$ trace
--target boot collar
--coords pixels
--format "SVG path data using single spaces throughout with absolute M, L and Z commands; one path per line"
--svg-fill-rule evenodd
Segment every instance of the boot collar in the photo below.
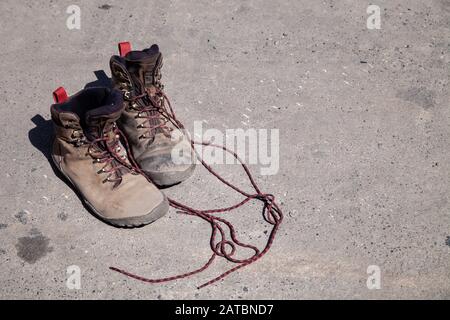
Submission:
M 160 70 L 163 63 L 162 55 L 156 43 L 149 48 L 141 51 L 131 51 L 126 54 L 123 60 L 125 67 L 131 77 L 131 81 L 137 95 L 145 93 L 149 88 L 156 87 L 162 89 L 161 78 L 161 74 Z
M 51 106 L 51 115 L 56 125 L 66 128 L 80 130 L 81 128 L 90 140 L 95 139 L 101 132 L 105 126 L 112 125 L 120 116 L 124 108 L 122 95 L 120 91 L 114 89 L 104 88 L 89 88 L 83 90 L 72 96 L 68 100 L 63 103 L 56 103 Z

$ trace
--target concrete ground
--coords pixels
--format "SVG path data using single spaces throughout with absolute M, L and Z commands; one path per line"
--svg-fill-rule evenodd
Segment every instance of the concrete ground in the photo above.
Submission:
M 0 1 L 2 52 L 1 67 L 0 240 L 0 298 L 48 298 L 252 299 L 450 298 L 450 119 L 449 98 L 450 0 L 384 0 L 201 1 L 54 1 Z M 221 260 L 200 275 L 167 284 L 145 284 L 108 270 L 111 265 L 154 278 L 185 272 L 200 266 L 209 258 L 209 225 L 198 218 L 179 215 L 172 208 L 168 216 L 145 228 L 127 230 L 110 227 L 88 213 L 72 189 L 56 176 L 47 159 L 52 130 L 49 115 L 52 91 L 61 84 L 72 94 L 87 85 L 108 83 L 101 69 L 109 75 L 109 57 L 116 52 L 116 43 L 129 39 L 137 49 L 158 43 L 165 56 L 163 79 L 178 115 L 191 130 L 195 121 L 206 120 L 204 128 L 233 128 L 280 129 L 279 170 L 275 175 L 260 175 L 259 166 L 251 166 L 264 192 L 274 192 L 286 215 L 272 249 L 263 259 L 215 284 L 197 291 L 196 286 L 232 267 Z M 202 209 L 232 204 L 241 198 L 213 178 L 201 167 L 189 181 L 165 191 L 169 196 Z M 242 239 L 262 245 L 268 234 L 258 205 L 252 205 L 228 215 Z M 74 4 L 81 8 L 81 30 L 68 30 L 66 7 Z M 381 6 L 381 29 L 369 30 L 366 25 L 369 4 Z M 223 165 L 217 169 L 240 186 L 247 186 L 239 166 Z M 68 266 L 80 266 L 82 288 L 70 290 L 66 285 Z M 366 286 L 369 265 L 381 268 L 381 288 L 371 290 Z

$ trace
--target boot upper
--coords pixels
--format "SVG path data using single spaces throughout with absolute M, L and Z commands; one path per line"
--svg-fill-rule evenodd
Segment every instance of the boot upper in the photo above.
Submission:
M 54 161 L 58 168 L 80 192 L 82 196 L 98 215 L 109 220 L 126 218 L 139 216 L 147 214 L 161 204 L 165 199 L 161 192 L 143 176 L 135 172 L 128 166 L 126 150 L 121 144 L 116 122 L 123 111 L 124 106 L 121 92 L 104 88 L 90 88 L 81 91 L 70 98 L 65 103 L 51 105 L 51 114 L 55 129 L 55 139 L 52 154 Z
M 124 57 L 112 56 L 110 63 L 112 76 L 115 87 L 124 93 L 125 109 L 118 123 L 129 139 L 134 156 L 140 165 L 152 178 L 159 174 L 171 174 L 175 172 L 181 172 L 192 169 L 194 156 L 190 144 L 171 118 L 164 101 L 165 97 L 162 91 L 164 87 L 161 81 L 162 76 L 161 71 L 163 63 L 162 55 L 157 45 L 153 45 L 149 48 L 141 51 L 130 51 Z M 178 159 L 173 159 L 175 154 Z

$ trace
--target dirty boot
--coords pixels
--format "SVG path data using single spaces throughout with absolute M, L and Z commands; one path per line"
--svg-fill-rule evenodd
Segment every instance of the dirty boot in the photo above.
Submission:
M 56 135 L 51 156 L 57 168 L 76 190 L 89 209 L 103 220 L 115 226 L 128 227 L 135 227 L 148 224 L 163 216 L 168 210 L 169 206 L 167 198 L 151 183 L 142 175 L 135 172 L 128 164 L 127 155 L 120 141 L 120 132 L 115 125 L 123 110 L 123 99 L 120 91 L 103 88 L 92 88 L 83 90 L 69 98 L 62 87 L 53 92 L 56 103 L 51 106 L 51 115 L 54 125 Z
M 161 79 L 162 55 L 157 45 L 153 45 L 149 48 L 141 51 L 131 51 L 129 43 L 119 43 L 120 56 L 112 56 L 110 63 L 112 76 L 115 87 L 124 93 L 125 109 L 118 121 L 119 126 L 127 138 L 134 158 L 139 166 L 151 179 L 157 186 L 168 186 L 176 184 L 191 176 L 195 168 L 193 151 L 190 144 L 183 134 L 180 128 L 170 115 L 173 114 L 163 90 Z

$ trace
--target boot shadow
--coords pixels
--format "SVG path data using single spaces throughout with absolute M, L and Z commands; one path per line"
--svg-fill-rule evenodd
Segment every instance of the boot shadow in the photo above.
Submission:
M 51 161 L 51 142 L 53 139 L 53 125 L 51 120 L 47 120 L 39 114 L 38 114 L 31 118 L 31 120 L 35 125 L 35 127 L 31 129 L 28 133 L 29 141 L 30 139 L 31 144 L 45 156 L 50 163 Z
M 86 84 L 84 88 L 103 87 L 112 88 L 113 86 L 112 79 L 108 77 L 104 70 L 96 70 L 98 71 L 94 71 L 95 77 L 96 75 L 97 80 L 91 82 Z
M 32 145 L 37 149 L 45 156 L 51 167 L 55 175 L 62 180 L 66 182 L 65 178 L 59 171 L 56 167 L 52 159 L 51 154 L 52 146 L 54 138 L 53 124 L 51 120 L 47 120 L 38 114 L 34 116 L 31 120 L 37 127 L 31 129 L 28 134 L 29 139 Z M 73 188 L 69 183 L 69 185 L 73 190 Z
M 36 126 L 29 131 L 28 134 L 29 139 L 32 145 L 44 155 L 49 163 L 53 171 L 56 176 L 67 184 L 77 195 L 79 197 L 78 193 L 71 184 L 67 182 L 65 178 L 57 168 L 52 159 L 51 154 L 52 146 L 54 138 L 53 124 L 51 120 L 47 120 L 38 114 L 31 118 L 31 120 Z M 85 206 L 86 210 L 88 208 Z

